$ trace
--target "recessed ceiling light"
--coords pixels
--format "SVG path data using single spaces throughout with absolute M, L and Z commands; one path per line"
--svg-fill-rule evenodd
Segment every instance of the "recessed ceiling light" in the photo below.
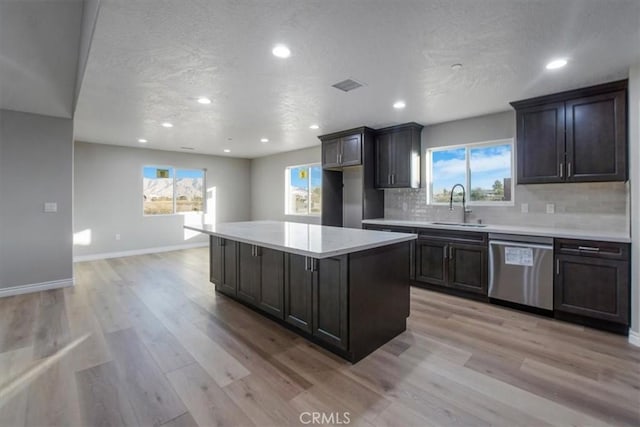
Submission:
M 406 107 L 406 105 L 404 101 L 397 101 L 393 104 L 393 108 L 398 109 L 402 109 Z
M 169 122 L 164 122 L 160 125 L 166 128 L 172 128 L 173 126 L 173 124 Z
M 457 71 L 463 68 L 463 65 L 459 63 L 458 63 L 451 65 L 451 69 L 455 71 Z
M 277 57 L 282 58 L 286 58 L 290 57 L 291 53 L 290 49 L 286 46 L 281 44 L 277 44 L 272 50 L 272 54 Z
M 267 138 L 262 138 L 261 137 L 260 142 L 265 143 L 269 142 L 269 139 Z
M 205 97 L 199 97 L 198 99 L 197 97 L 197 102 L 201 104 L 206 105 L 211 104 L 211 100 L 209 98 Z
M 557 69 L 564 67 L 568 63 L 567 59 L 563 58 L 562 58 L 551 61 L 546 66 L 547 71 L 548 70 L 552 70 Z
M 140 143 L 147 143 L 148 141 L 148 140 L 143 138 L 139 138 L 138 141 Z
M 229 149 L 224 149 L 223 151 L 226 153 L 230 153 L 232 151 Z
M 315 130 L 319 129 L 319 125 L 315 124 L 311 124 L 313 125 L 310 125 L 310 129 Z

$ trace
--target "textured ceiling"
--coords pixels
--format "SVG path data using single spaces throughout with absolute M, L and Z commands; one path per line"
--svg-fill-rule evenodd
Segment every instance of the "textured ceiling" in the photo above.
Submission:
M 73 111 L 83 6 L 83 0 L 0 0 L 0 108 L 46 115 L 71 118 Z
M 631 64 L 640 63 L 640 1 L 636 0 L 383 0 L 223 0 L 103 0 L 76 112 L 75 139 L 91 142 L 139 146 L 137 138 L 147 138 L 149 148 L 177 150 L 186 145 L 201 153 L 218 154 L 229 148 L 231 156 L 255 157 L 319 144 L 316 135 L 363 125 L 378 127 L 411 121 L 430 124 L 510 109 L 507 102 L 626 77 Z M 347 94 L 330 86 L 347 78 L 358 80 L 366 85 Z M 558 55 L 570 58 L 569 66 L 554 72 L 545 71 L 544 64 Z M 276 43 L 285 43 L 291 48 L 292 56 L 285 60 L 272 57 L 271 50 Z M 391 107 L 398 98 L 406 101 L 407 108 L 398 112 Z M 195 102 L 195 96 L 210 96 L 212 104 L 204 106 Z M 166 120 L 176 125 L 170 130 L 159 125 Z M 463 63 L 463 70 L 452 71 L 453 63 Z M 309 130 L 312 123 L 320 124 L 320 130 Z

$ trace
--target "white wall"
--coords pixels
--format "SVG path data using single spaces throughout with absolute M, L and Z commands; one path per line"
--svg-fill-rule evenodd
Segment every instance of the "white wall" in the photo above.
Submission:
M 73 124 L 72 120 L 4 110 L 0 111 L 0 288 L 4 288 L 58 281 L 70 281 L 73 275 L 72 254 L 72 182 Z M 58 213 L 43 213 L 43 202 L 58 202 Z
M 632 300 L 631 315 L 631 335 L 635 335 L 635 344 L 640 346 L 640 224 L 639 220 L 640 216 L 640 63 L 630 69 L 629 76 L 629 142 L 631 197 L 631 219 L 632 247 L 631 255 L 632 263 L 631 296 Z
M 74 231 L 77 237 L 74 252 L 75 257 L 85 257 L 98 254 L 107 254 L 189 244 L 207 241 L 206 236 L 184 230 L 183 226 L 188 217 L 181 215 L 144 216 L 142 210 L 142 168 L 146 165 L 163 165 L 181 168 L 203 168 L 207 170 L 206 175 L 207 199 L 215 200 L 215 208 L 208 211 L 209 220 L 217 222 L 249 220 L 251 216 L 250 183 L 250 160 L 214 156 L 76 142 L 74 156 Z M 115 234 L 120 234 L 121 240 L 115 240 Z M 192 221 L 200 222 L 200 216 Z
M 251 160 L 251 220 L 281 220 L 320 224 L 320 217 L 291 216 L 285 215 L 285 168 L 289 166 L 317 163 L 321 162 L 321 149 L 319 145 L 314 147 L 259 158 Z

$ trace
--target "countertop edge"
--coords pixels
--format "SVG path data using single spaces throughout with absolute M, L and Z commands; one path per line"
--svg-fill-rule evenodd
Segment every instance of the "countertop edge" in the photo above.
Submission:
M 214 236 L 220 237 L 248 244 L 254 244 L 263 247 L 289 253 L 321 259 L 344 255 L 395 244 L 412 241 L 417 239 L 417 234 L 406 233 L 406 236 L 385 239 L 384 241 L 355 246 L 348 248 L 324 252 L 320 253 L 301 249 L 284 246 L 262 241 L 240 237 L 236 235 L 214 231 L 205 230 L 196 226 L 183 225 L 183 228 Z
M 389 219 L 369 219 L 361 221 L 363 224 L 384 225 L 403 227 L 410 227 L 472 232 L 497 233 L 520 235 L 586 240 L 607 242 L 624 243 L 631 243 L 631 237 L 619 234 L 590 234 L 582 230 L 558 229 L 511 226 L 502 226 L 490 224 L 480 228 L 451 225 L 434 224 L 427 221 L 393 220 Z

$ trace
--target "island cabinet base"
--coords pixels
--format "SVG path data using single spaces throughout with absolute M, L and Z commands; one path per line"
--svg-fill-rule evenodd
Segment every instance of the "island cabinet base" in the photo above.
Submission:
M 259 247 L 251 248 L 243 244 L 211 236 L 211 280 L 216 286 L 216 290 L 255 310 L 353 363 L 357 362 L 396 336 L 406 330 L 406 319 L 409 314 L 409 299 L 410 283 L 407 265 L 410 248 L 409 241 L 338 256 L 319 259 Z

